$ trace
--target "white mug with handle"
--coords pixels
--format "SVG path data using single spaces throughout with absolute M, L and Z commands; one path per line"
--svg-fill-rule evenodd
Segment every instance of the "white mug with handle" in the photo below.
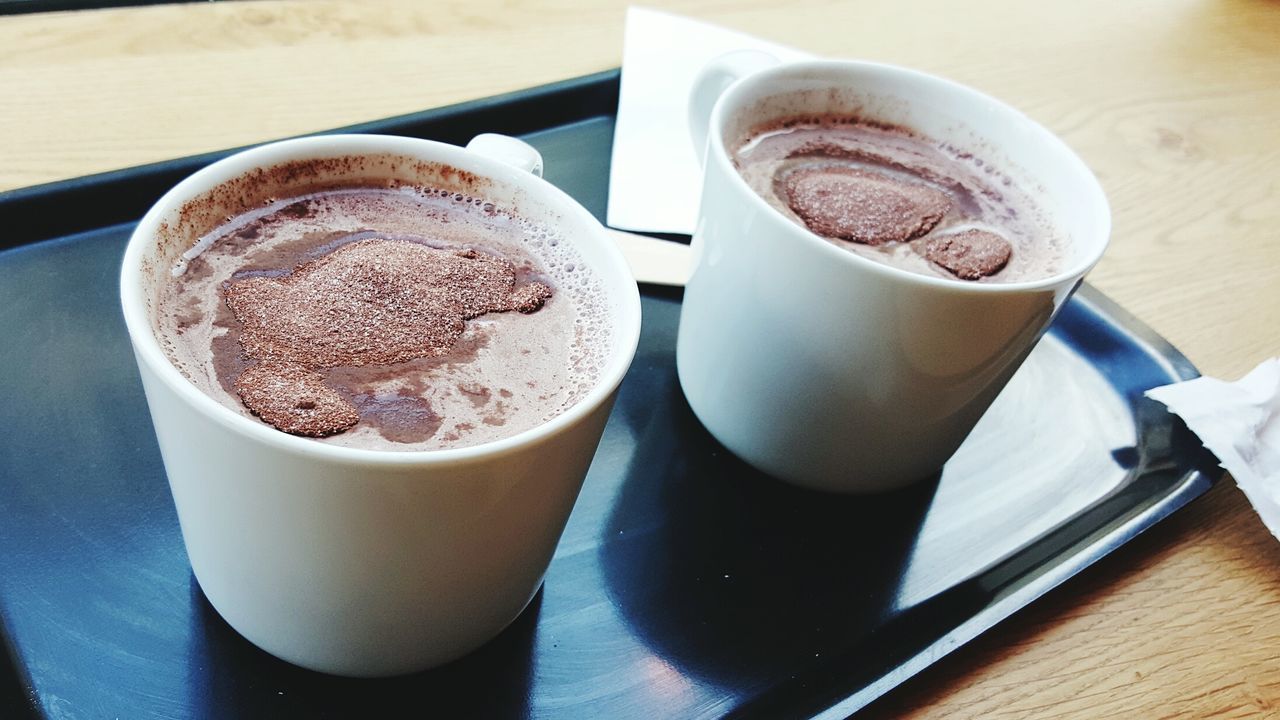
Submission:
M 781 63 L 761 53 L 743 51 L 714 60 L 696 80 L 690 102 L 691 132 L 703 160 L 704 180 L 698 221 L 692 243 L 693 269 L 685 291 L 677 344 L 677 371 L 684 394 L 698 419 L 725 447 L 757 469 L 797 485 L 829 491 L 859 493 L 889 490 L 935 474 L 955 451 L 1038 340 L 1064 302 L 1103 253 L 1110 235 L 1110 212 L 1103 190 L 1085 164 L 1057 137 L 1015 109 L 977 91 L 928 74 L 878 63 L 824 60 Z M 796 116 L 852 116 L 900 126 L 994 162 L 1025 189 L 1067 241 L 1068 255 L 1056 275 L 1018 282 L 970 283 L 916 274 L 876 262 L 836 246 L 783 215 L 753 191 L 735 168 L 732 152 L 755 128 Z
M 306 668 L 341 675 L 371 677 L 410 673 L 452 661 L 494 637 L 520 614 L 538 590 L 600 440 L 618 388 L 636 350 L 640 327 L 640 298 L 625 261 L 597 220 L 569 196 L 540 178 L 543 160 L 535 149 L 513 138 L 482 134 L 465 148 L 414 138 L 368 135 L 329 135 L 288 140 L 242 151 L 200 170 L 164 195 L 139 223 L 126 250 L 121 273 L 121 300 L 191 567 L 209 602 L 232 627 L 265 651 Z M 270 168 L 310 168 L 298 181 L 353 188 L 390 181 L 476 193 L 562 234 L 599 278 L 612 335 L 597 381 L 573 406 L 534 428 L 481 445 L 406 452 L 337 446 L 281 432 L 217 402 L 191 382 L 168 357 L 157 334 L 158 288 L 168 281 L 178 258 L 227 217 L 262 205 L 265 194 L 298 190 L 254 182 Z

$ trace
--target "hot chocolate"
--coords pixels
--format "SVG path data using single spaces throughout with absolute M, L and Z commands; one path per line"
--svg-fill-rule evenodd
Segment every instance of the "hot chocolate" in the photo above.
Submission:
M 843 248 L 886 264 L 925 275 L 970 281 L 1017 282 L 1050 277 L 1062 269 L 1064 253 L 1063 242 L 1026 194 L 991 162 L 943 145 L 906 129 L 844 117 L 795 118 L 753 131 L 733 152 L 734 164 L 754 191 L 790 219 Z
M 467 446 L 500 439 L 540 425 L 567 408 L 595 384 L 609 341 L 599 281 L 557 235 L 481 198 L 425 187 L 356 187 L 325 190 L 269 203 L 232 218 L 200 239 L 173 271 L 173 280 L 160 291 L 159 335 L 172 362 L 202 390 L 229 407 L 287 432 L 341 445 L 373 449 L 416 450 Z

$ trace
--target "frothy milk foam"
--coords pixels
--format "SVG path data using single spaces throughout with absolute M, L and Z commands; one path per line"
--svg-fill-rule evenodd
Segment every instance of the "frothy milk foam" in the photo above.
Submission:
M 904 128 L 841 115 L 801 115 L 747 129 L 732 147 L 735 166 L 751 188 L 784 216 L 846 250 L 891 266 L 928 276 L 954 279 L 958 277 L 931 257 L 931 241 L 977 233 L 994 237 L 1011 249 L 1006 261 L 987 267 L 977 282 L 1018 282 L 1054 276 L 1065 264 L 1069 253 L 1064 235 L 1050 222 L 1027 191 L 998 164 Z M 827 188 L 820 181 L 808 197 L 797 198 L 792 180 L 805 175 L 827 175 Z M 858 227 L 874 236 L 879 229 L 885 238 L 842 237 L 832 231 L 844 226 Z M 944 205 L 936 211 L 911 193 L 935 194 Z M 846 188 L 864 185 L 865 191 L 848 193 Z M 817 207 L 804 207 L 805 199 Z
M 447 354 L 388 365 L 321 369 L 326 384 L 347 397 L 360 412 L 360 422 L 350 429 L 318 440 L 338 445 L 383 450 L 421 450 L 474 445 L 510 436 L 544 423 L 571 406 L 596 384 L 612 340 L 603 282 L 582 261 L 572 243 L 552 230 L 481 198 L 437 188 L 406 186 L 339 188 L 278 200 L 234 217 L 202 237 L 173 265 L 170 280 L 157 289 L 157 334 L 171 362 L 202 391 L 238 413 L 259 422 L 236 394 L 235 380 L 253 361 L 244 357 L 236 339 L 241 325 L 224 300 L 226 284 L 251 276 L 280 277 L 349 243 L 377 239 L 411 242 L 448 250 L 473 250 L 506 259 L 514 265 L 518 282 L 542 282 L 552 287 L 552 297 L 536 312 L 494 312 L 468 320 L 459 340 Z

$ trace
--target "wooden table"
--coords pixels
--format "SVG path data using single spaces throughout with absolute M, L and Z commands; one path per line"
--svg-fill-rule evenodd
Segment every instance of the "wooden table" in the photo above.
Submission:
M 1090 281 L 1177 345 L 1205 374 L 1235 379 L 1280 347 L 1280 4 L 1258 0 L 1082 0 L 1054 3 L 802 0 L 663 0 L 659 6 L 826 55 L 869 58 L 950 76 L 1013 103 L 1066 139 L 1098 173 L 1114 206 L 1114 242 Z M 267 0 L 0 17 L 0 190 L 370 120 L 581 75 L 620 64 L 624 3 L 512 0 L 346 2 Z M 1196 503 L 873 705 L 865 716 L 929 718 L 1223 718 L 1280 716 L 1280 550 L 1229 478 Z

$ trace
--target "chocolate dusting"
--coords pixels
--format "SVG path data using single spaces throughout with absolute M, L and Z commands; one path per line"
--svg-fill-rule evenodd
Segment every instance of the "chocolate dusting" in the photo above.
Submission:
M 315 437 L 322 437 L 345 431 L 357 423 L 359 416 L 354 406 L 324 383 L 323 375 L 296 364 L 266 362 L 247 368 L 236 380 L 234 387 L 246 406 L 262 420 L 287 433 Z
M 322 436 L 344 431 L 360 420 L 355 407 L 325 383 L 319 369 L 394 364 L 447 354 L 465 331 L 466 321 L 491 312 L 535 312 L 553 295 L 550 287 L 539 281 L 516 286 L 516 267 L 507 260 L 473 250 L 440 249 L 413 242 L 377 238 L 349 243 L 280 277 L 252 276 L 228 283 L 224 290 L 225 302 L 241 325 L 239 339 L 244 358 L 257 363 L 242 372 L 234 387 L 248 409 L 273 426 L 295 435 Z
M 790 173 L 783 179 L 785 196 L 790 207 L 812 231 L 820 235 L 876 246 L 891 242 L 902 242 L 925 235 L 936 226 L 951 208 L 951 201 L 945 193 L 926 185 L 899 180 L 884 174 L 840 165 L 825 165 L 800 169 Z
M 971 229 L 956 233 L 931 237 L 925 243 L 923 253 L 928 260 L 944 268 L 959 278 L 966 280 L 975 280 L 992 275 L 1006 266 L 1012 254 L 1011 244 L 1005 238 L 988 231 Z

